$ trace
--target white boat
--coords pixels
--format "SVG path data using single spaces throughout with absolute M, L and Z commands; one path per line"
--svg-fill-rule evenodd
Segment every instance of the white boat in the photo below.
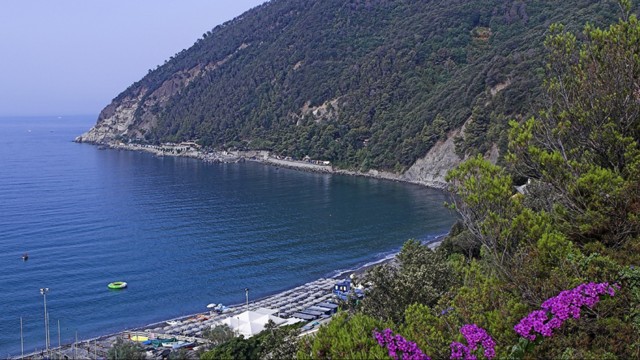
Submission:
M 194 346 L 194 342 L 180 341 L 177 342 L 172 345 L 173 350 L 174 349 L 179 349 L 187 347 L 192 347 Z

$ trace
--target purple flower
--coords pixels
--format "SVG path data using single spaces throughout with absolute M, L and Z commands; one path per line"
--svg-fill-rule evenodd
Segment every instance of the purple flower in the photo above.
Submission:
M 478 345 L 481 345 L 484 350 L 483 354 L 487 359 L 491 359 L 495 357 L 495 342 L 486 331 L 475 324 L 466 324 L 460 330 L 461 334 L 465 337 L 468 345 L 466 347 L 464 344 L 457 342 L 452 342 L 450 346 L 451 350 L 451 359 L 476 360 L 477 356 L 471 352 L 478 350 Z
M 373 330 L 373 335 L 380 346 L 387 348 L 389 356 L 394 360 L 398 360 L 398 354 L 400 352 L 402 360 L 431 360 L 429 356 L 425 355 L 419 348 L 416 343 L 407 340 L 399 334 L 394 336 L 394 335 L 391 329 L 388 328 L 380 332 Z
M 442 310 L 440 314 L 442 316 L 447 314 L 451 311 L 455 309 L 453 307 L 449 307 L 447 308 Z
M 564 290 L 557 295 L 546 300 L 541 306 L 542 310 L 537 310 L 533 311 L 519 322 L 514 329 L 519 335 L 531 341 L 536 339 L 537 333 L 545 337 L 549 337 L 553 335 L 553 330 L 562 326 L 564 322 L 570 318 L 578 319 L 581 315 L 581 310 L 584 305 L 592 309 L 600 300 L 600 295 L 605 295 L 614 296 L 619 287 L 617 284 L 611 285 L 604 283 L 590 283 L 582 284 L 571 290 Z
M 457 342 L 453 342 L 450 344 L 451 354 L 451 359 L 470 359 L 475 356 L 470 353 L 469 348 L 461 343 Z

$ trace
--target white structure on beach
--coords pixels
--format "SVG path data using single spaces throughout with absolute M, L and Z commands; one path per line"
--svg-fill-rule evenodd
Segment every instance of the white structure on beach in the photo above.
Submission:
M 285 319 L 272 315 L 278 311 L 276 310 L 263 308 L 259 308 L 253 311 L 246 311 L 242 313 L 225 318 L 221 322 L 227 325 L 237 334 L 248 338 L 261 332 L 265 327 L 269 320 L 273 321 L 277 326 L 293 324 L 302 320 L 293 318 L 289 319 Z

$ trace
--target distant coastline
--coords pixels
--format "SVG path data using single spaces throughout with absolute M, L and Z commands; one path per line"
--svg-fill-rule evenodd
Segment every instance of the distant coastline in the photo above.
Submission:
M 441 190 L 446 190 L 445 182 L 417 180 L 393 173 L 384 171 L 372 170 L 365 172 L 335 168 L 330 162 L 306 158 L 301 160 L 273 155 L 270 151 L 262 150 L 238 151 L 205 151 L 198 145 L 193 142 L 185 142 L 177 144 L 167 143 L 161 145 L 129 144 L 120 142 L 102 143 L 89 143 L 97 146 L 101 149 L 107 148 L 111 149 L 148 152 L 157 156 L 188 157 L 212 163 L 236 163 L 246 161 L 251 161 L 273 166 L 303 171 L 366 177 L 407 183 L 424 186 Z M 75 141 L 81 143 L 80 136 Z

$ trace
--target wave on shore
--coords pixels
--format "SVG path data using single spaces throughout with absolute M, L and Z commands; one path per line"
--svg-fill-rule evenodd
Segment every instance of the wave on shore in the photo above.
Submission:
M 352 274 L 363 274 L 366 270 L 393 260 L 401 250 L 400 247 L 389 252 L 381 253 L 375 256 L 373 260 L 358 266 L 352 268 L 335 270 L 328 274 L 327 277 L 337 279 L 346 277 Z M 433 235 L 429 235 L 421 239 L 419 239 L 422 244 L 428 246 L 432 249 L 440 245 L 442 241 L 449 233 L 442 233 L 444 234 Z

